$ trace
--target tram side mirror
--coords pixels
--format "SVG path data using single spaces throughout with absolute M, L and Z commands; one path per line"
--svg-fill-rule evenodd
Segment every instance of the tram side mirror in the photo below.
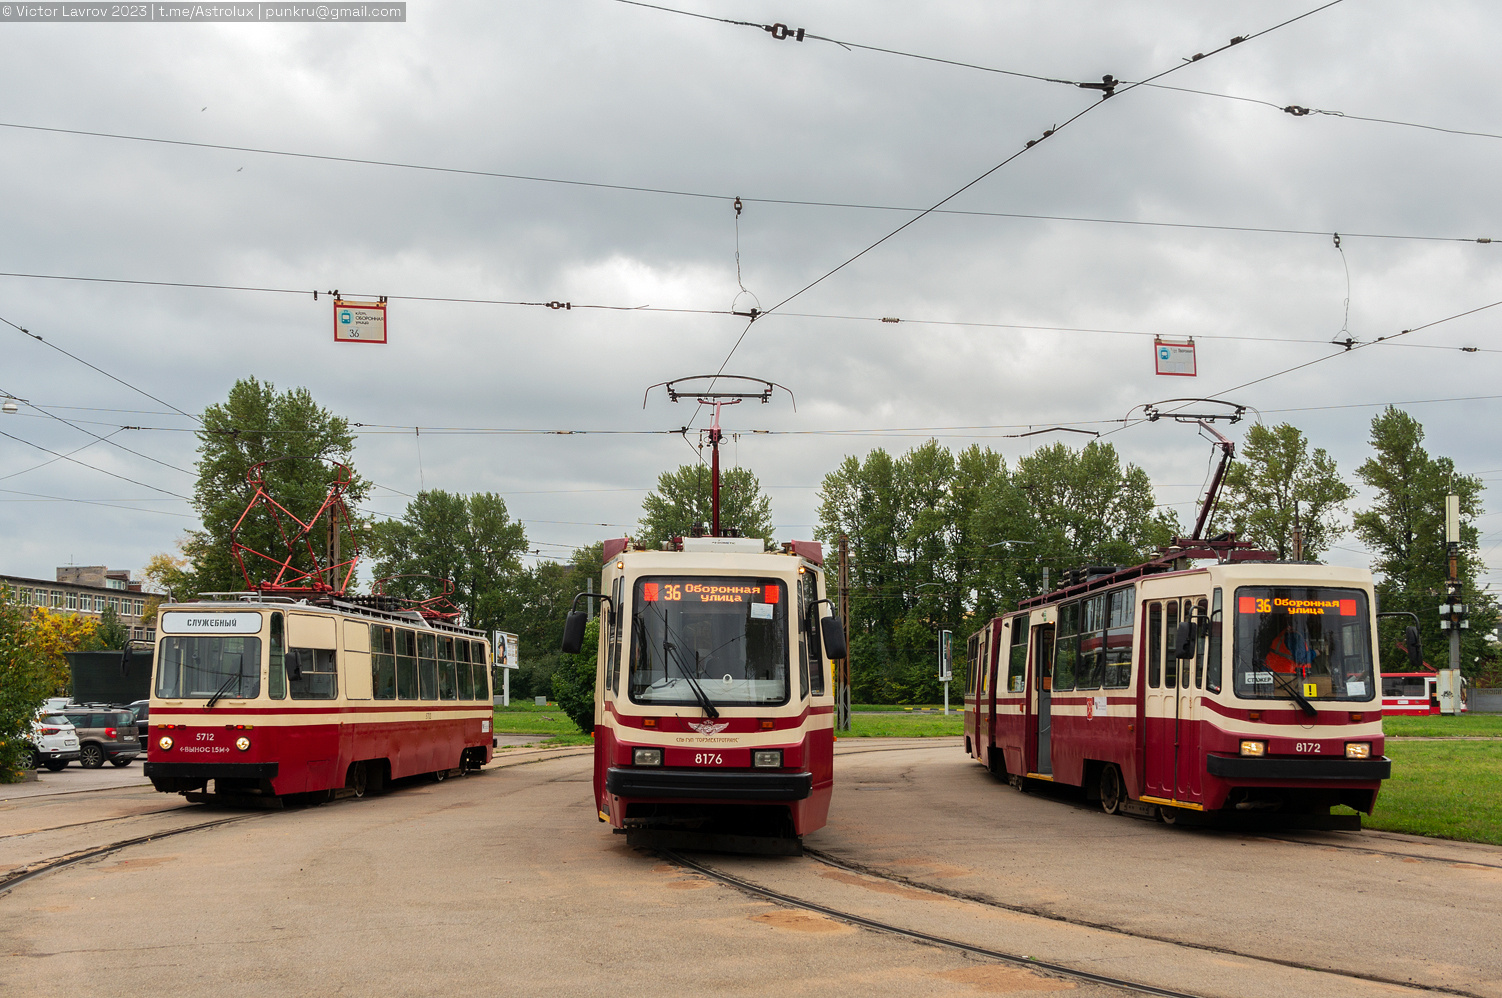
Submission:
M 1405 644 L 1409 662 L 1410 671 L 1417 672 L 1425 671 L 1419 631 L 1418 627 L 1410 625 L 1405 629 Z
M 828 658 L 842 660 L 847 657 L 848 651 L 846 637 L 838 619 L 832 616 L 820 618 L 820 631 L 824 646 L 825 653 Z
M 582 647 L 587 620 L 587 613 L 582 610 L 574 610 L 567 615 L 560 650 L 563 654 L 578 654 Z
M 1174 655 L 1176 659 L 1185 660 L 1194 658 L 1197 635 L 1196 623 L 1192 620 L 1184 620 L 1177 627 L 1174 643 Z

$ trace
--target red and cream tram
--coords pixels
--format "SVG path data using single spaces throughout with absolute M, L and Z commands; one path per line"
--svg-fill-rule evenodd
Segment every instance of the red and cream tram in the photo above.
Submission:
M 834 695 L 831 658 L 844 656 L 844 636 L 826 598 L 820 544 L 793 541 L 770 553 L 761 539 L 709 536 L 676 539 L 659 550 L 639 550 L 624 538 L 605 543 L 601 591 L 594 734 L 594 789 L 599 819 L 630 834 L 666 832 L 793 840 L 825 824 L 832 790 Z M 580 651 L 586 613 L 570 614 L 563 651 Z
M 1301 563 L 1276 563 L 1273 555 L 1227 539 L 1182 542 L 1156 560 L 1127 569 L 1081 570 L 1062 589 L 1024 602 L 1017 612 L 992 619 L 970 639 L 965 741 L 968 753 L 1020 788 L 1029 779 L 1082 787 L 1109 812 L 1158 813 L 1168 822 L 1193 813 L 1279 812 L 1317 823 L 1349 825 L 1360 818 L 1329 816 L 1333 804 L 1369 813 L 1391 765 L 1384 755 L 1381 689 L 1373 665 L 1376 636 L 1372 580 L 1368 571 Z
M 334 599 L 295 600 L 250 594 L 233 601 L 166 604 L 160 608 L 151 701 L 151 734 L 145 771 L 158 791 L 187 793 L 193 799 L 302 796 L 305 801 L 327 800 L 343 790 L 354 796 L 380 791 L 391 780 L 426 773 L 439 779 L 483 766 L 491 758 L 493 706 L 490 688 L 490 647 L 482 633 L 413 611 L 392 612 Z

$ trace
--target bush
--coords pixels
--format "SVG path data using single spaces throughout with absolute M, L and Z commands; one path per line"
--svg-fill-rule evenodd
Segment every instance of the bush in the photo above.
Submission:
M 599 634 L 599 618 L 595 617 L 587 624 L 581 652 L 576 655 L 559 654 L 559 664 L 552 676 L 552 691 L 559 708 L 564 711 L 585 734 L 592 733 L 594 726 L 596 663 Z

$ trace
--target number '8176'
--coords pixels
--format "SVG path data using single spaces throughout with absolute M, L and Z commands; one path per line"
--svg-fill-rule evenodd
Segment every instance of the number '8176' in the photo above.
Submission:
M 708 765 L 715 766 L 724 765 L 724 759 L 721 753 L 700 752 L 695 754 L 694 760 L 696 765 Z

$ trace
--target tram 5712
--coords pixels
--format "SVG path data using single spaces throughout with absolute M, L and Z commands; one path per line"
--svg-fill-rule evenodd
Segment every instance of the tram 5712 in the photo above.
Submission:
M 333 599 L 296 601 L 249 594 L 240 600 L 162 605 L 160 611 L 151 700 L 151 735 L 145 772 L 157 790 L 203 799 L 211 780 L 218 799 L 302 797 L 306 801 L 325 800 L 346 789 L 353 797 L 380 791 L 390 780 L 427 773 L 439 778 L 482 766 L 490 760 L 493 741 L 489 643 L 480 632 L 411 612 L 390 612 Z
M 606 542 L 602 577 L 594 723 L 594 789 L 599 819 L 629 833 L 680 832 L 701 835 L 795 839 L 825 824 L 832 788 L 834 693 L 831 659 L 845 656 L 845 637 L 825 595 L 822 548 L 815 542 L 791 542 L 770 553 L 761 539 L 709 536 L 677 538 L 657 550 L 641 550 L 625 538 Z M 579 653 L 587 620 L 584 610 L 569 615 L 562 647 L 564 652 Z
M 1381 689 L 1374 667 L 1376 636 L 1372 578 L 1366 570 L 1274 561 L 1274 556 L 1228 538 L 1169 549 L 1159 559 L 1126 569 L 1081 570 L 1060 590 L 1024 602 L 1017 612 L 992 619 L 970 639 L 965 741 L 967 752 L 1019 787 L 1032 779 L 1083 787 L 1107 812 L 1158 813 L 1169 823 L 1190 814 L 1277 812 L 1305 825 L 1359 827 L 1359 816 L 1330 815 L 1335 804 L 1369 814 L 1391 764 L 1384 756 Z

